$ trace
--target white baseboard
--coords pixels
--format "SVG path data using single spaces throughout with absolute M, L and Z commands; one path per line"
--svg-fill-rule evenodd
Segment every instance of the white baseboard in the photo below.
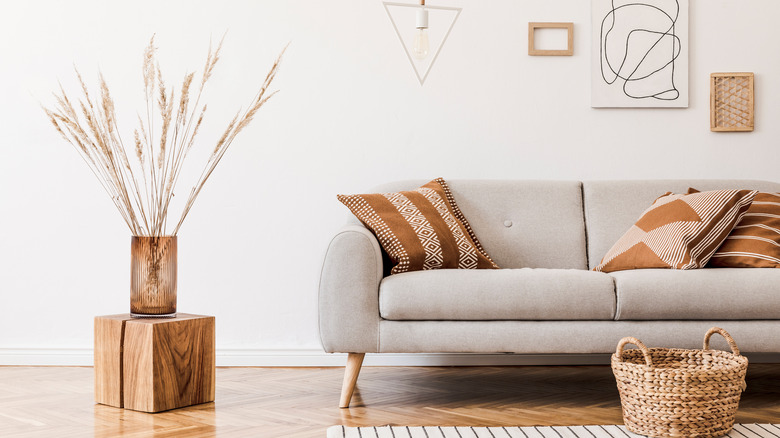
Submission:
M 372 354 L 368 353 L 363 366 L 495 366 L 518 365 L 586 365 L 609 364 L 609 354 L 587 354 L 567 355 L 563 354 L 541 355 L 485 354 L 417 353 L 394 353 Z M 317 349 L 264 350 L 260 349 L 218 349 L 216 353 L 217 366 L 232 367 L 342 367 L 346 362 L 346 354 L 329 354 Z M 93 366 L 92 349 L 65 348 L 34 349 L 16 348 L 18 349 L 0 348 L 0 366 Z M 780 353 L 755 353 L 747 355 L 752 363 L 780 363 Z

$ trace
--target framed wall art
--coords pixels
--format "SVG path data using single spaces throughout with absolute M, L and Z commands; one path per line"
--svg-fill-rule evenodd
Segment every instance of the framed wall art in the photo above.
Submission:
M 712 73 L 710 81 L 710 127 L 712 132 L 748 132 L 754 130 L 754 74 L 750 71 L 740 73 Z
M 591 106 L 595 108 L 602 107 L 668 107 L 683 108 L 688 107 L 688 0 L 591 0 L 592 16 L 591 83 Z

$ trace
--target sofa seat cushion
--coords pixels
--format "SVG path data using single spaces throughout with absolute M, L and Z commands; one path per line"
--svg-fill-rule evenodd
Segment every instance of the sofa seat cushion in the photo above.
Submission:
M 412 272 L 389 276 L 382 280 L 379 291 L 380 315 L 387 320 L 472 320 L 476 321 L 499 320 L 613 320 L 615 312 L 615 298 L 613 278 L 603 273 L 581 270 L 524 268 L 520 269 L 481 270 L 445 270 Z
M 615 279 L 617 298 L 617 320 L 780 320 L 780 269 L 742 268 L 720 268 L 715 269 L 683 270 L 653 269 L 613 272 L 609 274 Z

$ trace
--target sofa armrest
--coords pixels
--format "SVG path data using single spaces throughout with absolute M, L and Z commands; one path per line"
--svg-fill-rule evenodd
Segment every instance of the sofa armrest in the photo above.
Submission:
M 319 288 L 319 324 L 321 343 L 326 352 L 339 352 L 362 353 L 379 351 L 379 284 L 383 276 L 383 261 L 381 249 L 375 236 L 367 229 L 361 225 L 348 225 L 338 232 L 331 241 L 327 250 L 321 273 Z

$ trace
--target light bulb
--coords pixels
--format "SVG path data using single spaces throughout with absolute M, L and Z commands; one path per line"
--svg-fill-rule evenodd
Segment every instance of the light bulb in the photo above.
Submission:
M 428 29 L 428 10 L 424 8 L 420 8 L 417 12 L 416 21 L 416 30 L 412 49 L 412 53 L 415 58 L 419 60 L 422 60 L 426 58 L 429 52 L 429 41 L 427 29 Z
M 412 50 L 413 55 L 416 59 L 421 60 L 425 59 L 429 52 L 429 40 L 428 36 L 427 29 L 423 28 L 418 28 L 416 31 L 413 45 Z

